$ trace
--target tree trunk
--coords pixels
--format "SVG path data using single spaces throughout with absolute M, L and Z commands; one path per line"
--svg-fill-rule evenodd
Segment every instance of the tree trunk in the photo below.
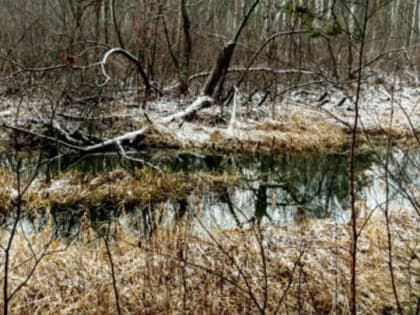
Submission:
M 237 43 L 241 34 L 249 19 L 249 18 L 259 2 L 259 0 L 255 0 L 245 17 L 243 19 L 232 41 L 231 41 L 224 46 L 222 51 L 219 53 L 214 66 L 203 88 L 202 93 L 208 96 L 213 96 L 215 89 L 218 84 L 223 78 L 227 71 L 229 66 Z M 218 90 L 220 90 L 224 87 L 220 86 Z
M 111 45 L 111 39 L 112 41 L 111 34 L 112 26 L 113 22 L 112 15 L 112 9 L 111 0 L 104 0 L 104 29 L 105 39 L 105 43 Z
M 192 50 L 192 42 L 190 29 L 191 25 L 190 21 L 186 7 L 186 0 L 180 0 L 180 8 L 182 23 L 182 30 L 181 53 L 180 57 L 179 80 L 180 86 L 179 86 L 181 94 L 185 94 L 188 90 L 189 86 L 189 75 L 190 61 Z

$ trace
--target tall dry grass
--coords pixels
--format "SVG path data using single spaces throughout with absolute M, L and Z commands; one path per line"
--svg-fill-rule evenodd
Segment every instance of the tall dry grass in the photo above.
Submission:
M 112 238 L 109 243 L 114 265 L 116 283 L 121 311 L 126 314 L 250 314 L 260 313 L 297 314 L 348 314 L 348 284 L 350 277 L 350 247 L 349 226 L 329 220 L 314 220 L 287 227 L 255 224 L 244 228 L 206 233 L 205 228 L 200 227 L 201 233 L 195 227 L 200 222 L 184 221 L 172 227 L 163 227 L 155 232 L 149 240 L 140 239 L 135 232 L 118 222 L 112 224 Z M 64 239 L 48 242 L 52 229 L 51 221 L 46 225 L 43 232 L 26 237 L 20 232 L 17 236 L 13 248 L 12 274 L 10 280 L 12 288 L 25 278 L 34 262 L 33 255 L 45 249 L 45 243 L 50 245 L 29 282 L 13 298 L 10 305 L 12 314 L 116 314 L 115 297 L 105 243 L 91 227 L 85 217 L 81 222 L 83 229 L 75 240 Z M 395 308 L 387 261 L 387 238 L 382 215 L 378 212 L 369 219 L 362 232 L 359 245 L 358 300 L 360 312 L 364 314 L 392 314 Z M 407 314 L 414 314 L 420 296 L 419 229 L 415 218 L 409 213 L 401 211 L 392 216 L 391 224 L 394 247 L 394 260 L 396 283 L 402 306 Z M 1 242 L 8 236 L 4 229 L 1 233 Z

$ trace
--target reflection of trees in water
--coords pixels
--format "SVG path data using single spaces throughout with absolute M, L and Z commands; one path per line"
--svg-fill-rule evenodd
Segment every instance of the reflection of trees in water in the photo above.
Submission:
M 106 203 L 96 207 L 85 208 L 81 205 L 74 205 L 66 207 L 52 207 L 47 214 L 46 209 L 40 209 L 35 213 L 31 213 L 25 216 L 27 223 L 31 224 L 33 231 L 41 231 L 51 218 L 53 225 L 53 232 L 56 237 L 62 237 L 66 238 L 78 234 L 82 220 L 85 216 L 89 221 L 91 225 L 95 230 L 99 230 L 103 224 L 107 224 L 122 214 L 121 208 L 112 203 L 106 204 Z M 133 210 L 132 208 L 128 208 L 129 212 Z
M 345 210 L 348 206 L 348 182 L 347 157 L 338 155 L 316 155 L 312 156 L 284 156 L 277 160 L 266 158 L 257 159 L 253 164 L 243 165 L 243 174 L 250 179 L 246 184 L 247 188 L 253 192 L 254 200 L 254 212 L 250 220 L 259 220 L 265 217 L 272 221 L 270 213 L 275 214 L 281 211 L 291 211 L 295 221 L 299 220 L 309 215 L 321 218 L 330 216 L 332 211 L 330 205 L 332 200 L 336 200 Z M 358 158 L 357 169 L 359 173 L 370 167 L 372 160 L 364 155 Z M 359 175 L 358 184 L 359 190 L 368 183 L 365 179 Z M 221 201 L 226 203 L 226 191 Z M 229 209 L 237 208 L 228 203 Z
M 123 214 L 127 215 L 130 227 L 145 237 L 150 237 L 162 223 L 163 219 L 160 204 L 157 202 L 142 208 L 139 208 L 133 205 L 124 209 L 124 211 L 118 206 L 113 204 L 107 205 L 102 205 L 99 207 L 92 207 L 88 209 L 53 209 L 51 212 L 51 217 L 54 223 L 55 233 L 57 237 L 69 237 L 78 233 L 83 218 L 85 215 L 88 219 L 92 228 L 100 234 L 104 225 L 108 226 L 109 223 L 119 218 Z M 40 230 L 45 225 L 47 216 L 43 215 L 30 218 L 30 222 Z
M 235 206 L 230 196 L 229 192 L 228 187 L 224 185 L 224 186 L 221 187 L 220 197 L 220 201 L 228 206 L 228 209 L 234 220 L 237 226 L 239 226 L 241 225 L 241 221 L 238 216 L 236 207 Z
M 222 172 L 229 170 L 238 170 L 242 172 L 244 180 L 237 186 L 219 184 L 214 187 L 207 187 L 216 195 L 216 199 L 209 199 L 204 197 L 210 191 L 196 191 L 197 194 L 202 196 L 204 211 L 210 211 L 214 204 L 224 205 L 232 224 L 240 225 L 250 220 L 254 221 L 266 218 L 273 221 L 291 215 L 293 220 L 299 220 L 309 215 L 322 218 L 331 215 L 331 201 L 337 201 L 346 210 L 348 198 L 347 156 L 337 155 L 314 155 L 308 156 L 288 155 L 273 159 L 260 157 L 253 159 L 233 156 L 227 157 L 217 156 L 179 155 L 174 159 L 166 163 L 165 168 L 177 171 L 182 170 L 192 173 L 196 171 L 206 170 Z M 134 205 L 124 205 L 124 213 L 127 214 L 130 226 L 144 236 L 149 236 L 166 221 L 168 216 L 172 216 L 170 220 L 178 221 L 185 217 L 190 209 L 194 208 L 187 196 L 179 196 L 177 200 L 156 202 L 146 206 Z M 73 209 L 52 209 L 51 213 L 58 230 L 62 236 L 69 235 L 78 229 L 84 210 L 75 206 Z M 106 222 L 121 215 L 121 206 L 110 203 L 86 210 L 93 227 L 101 226 L 101 222 Z M 370 167 L 372 160 L 368 157 L 358 157 L 357 170 L 361 172 Z M 360 189 L 367 184 L 366 179 L 359 175 L 358 188 Z M 166 202 L 170 210 L 164 213 L 161 209 L 162 202 Z M 94 166 L 101 166 L 100 160 L 94 159 Z M 102 161 L 102 166 L 113 164 L 108 161 Z M 245 199 L 245 204 L 241 204 L 237 198 Z
M 391 183 L 396 193 L 400 194 L 403 199 L 407 201 L 416 212 L 420 215 L 420 202 L 418 196 L 418 187 L 420 187 L 420 155 L 418 150 L 411 150 L 395 149 L 391 155 L 390 160 L 389 174 L 393 182 Z

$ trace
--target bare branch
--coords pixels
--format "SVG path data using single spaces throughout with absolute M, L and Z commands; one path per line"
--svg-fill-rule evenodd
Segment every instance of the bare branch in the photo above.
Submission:
M 297 69 L 276 69 L 274 68 L 261 66 L 257 67 L 252 67 L 248 68 L 246 67 L 234 66 L 226 70 L 227 73 L 232 73 L 239 72 L 237 73 L 246 72 L 257 72 L 268 73 L 277 75 L 292 74 L 303 74 L 312 75 L 317 73 L 313 71 L 312 71 Z M 189 77 L 190 81 L 201 78 L 205 77 L 211 74 L 211 72 L 206 71 L 204 72 L 197 73 Z
M 118 54 L 122 55 L 132 62 L 136 65 L 144 83 L 146 91 L 151 91 L 149 90 L 153 87 L 152 86 L 139 60 L 139 59 L 126 50 L 122 48 L 112 48 L 105 53 L 100 63 L 99 63 L 103 74 L 105 78 L 105 81 L 99 86 L 105 86 L 111 79 L 106 70 L 106 65 L 109 58 L 114 54 Z

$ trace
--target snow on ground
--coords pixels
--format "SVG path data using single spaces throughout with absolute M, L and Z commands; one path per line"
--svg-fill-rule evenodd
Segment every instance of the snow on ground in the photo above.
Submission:
M 420 90 L 415 87 L 404 86 L 397 89 L 393 92 L 381 85 L 376 85 L 368 88 L 366 87 L 362 88 L 359 104 L 361 123 L 361 127 L 365 129 L 388 129 L 390 124 L 391 111 L 393 110 L 393 115 L 392 128 L 408 131 L 413 127 L 418 131 L 420 127 Z M 352 124 L 354 120 L 354 111 L 355 95 L 336 88 L 329 87 L 321 89 L 317 88 L 312 90 L 302 89 L 291 92 L 284 98 L 282 103 L 285 109 L 291 106 L 306 107 L 322 111 L 327 111 L 347 123 Z
M 225 145 L 229 145 L 229 141 L 247 142 L 253 145 L 259 143 L 271 143 L 272 138 L 284 143 L 291 142 L 300 137 L 300 148 L 307 148 L 325 140 L 325 133 L 334 134 L 339 129 L 347 131 L 354 121 L 355 87 L 350 86 L 339 88 L 329 85 L 316 86 L 291 89 L 273 101 L 268 101 L 260 106 L 256 106 L 262 99 L 262 93 L 258 93 L 252 97 L 250 103 L 247 94 L 237 89 L 233 102 L 224 108 L 222 117 L 220 104 L 201 110 L 197 118 L 183 123 L 178 120 L 170 123 L 165 122 L 165 118 L 180 112 L 197 100 L 193 97 L 178 98 L 164 97 L 149 100 L 144 104 L 139 104 L 135 93 L 127 92 L 123 97 L 117 93 L 113 100 L 99 104 L 96 112 L 105 112 L 99 116 L 91 115 L 91 109 L 79 105 L 58 107 L 55 115 L 61 124 L 71 133 L 84 124 L 83 119 L 90 113 L 89 120 L 94 121 L 106 118 L 112 123 L 118 120 L 119 124 L 110 129 L 105 122 L 105 131 L 113 133 L 107 137 L 114 137 L 140 128 L 150 119 L 158 124 L 157 129 L 174 135 L 181 144 L 186 145 L 193 143 L 199 146 L 204 146 L 222 137 Z M 392 84 L 391 83 L 372 84 L 364 83 L 361 90 L 359 105 L 361 122 L 359 127 L 376 134 L 385 134 L 390 126 L 391 114 L 393 133 L 410 135 L 420 130 L 420 90 L 407 84 L 394 84 L 395 88 L 390 88 Z M 35 98 L 21 100 L 2 97 L 0 101 L 0 122 L 12 124 L 19 111 L 18 124 L 27 126 L 36 121 L 48 121 L 52 111 L 49 101 Z M 340 139 L 334 139 L 337 144 Z M 327 129 L 326 124 L 332 126 Z M 3 132 L 0 140 L 5 136 Z

